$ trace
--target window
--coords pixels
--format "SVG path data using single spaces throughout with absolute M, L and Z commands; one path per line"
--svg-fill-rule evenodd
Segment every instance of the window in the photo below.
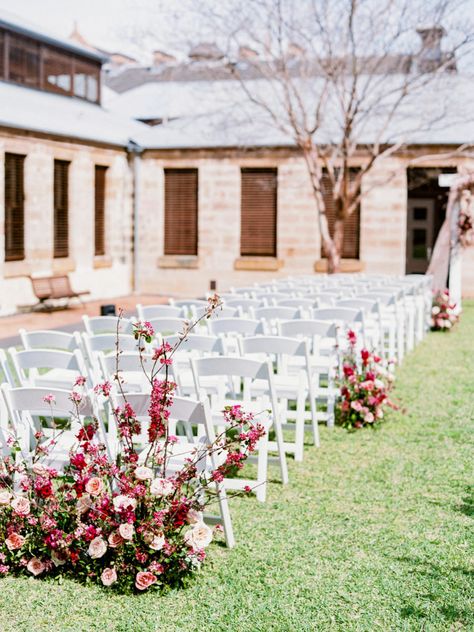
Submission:
M 68 174 L 69 162 L 55 159 L 54 164 L 54 258 L 68 257 L 69 253 L 68 234 Z
M 349 259 L 359 259 L 360 229 L 360 206 L 358 205 L 351 215 L 347 218 L 344 224 L 344 236 L 342 258 Z M 335 207 L 334 205 L 332 184 L 328 175 L 324 172 L 322 182 L 322 190 L 325 203 L 327 219 L 331 236 L 333 237 L 335 220 Z M 351 178 L 356 174 L 356 169 L 351 172 Z M 322 257 L 326 256 L 322 245 Z
M 100 256 L 105 255 L 105 203 L 106 181 L 106 175 L 107 167 L 98 165 L 96 165 L 95 168 L 95 248 L 94 252 L 95 256 Z
M 32 38 L 23 36 L 0 27 L 0 79 L 5 79 L 9 81 L 36 88 L 65 95 L 74 96 L 98 103 L 100 99 L 100 76 L 101 66 L 100 61 L 81 56 L 71 51 L 62 49 Z
M 197 169 L 165 169 L 165 232 L 164 255 L 197 255 L 198 251 L 198 173 Z
M 9 35 L 8 61 L 8 76 L 9 80 L 15 82 L 34 87 L 39 87 L 40 83 L 40 49 L 39 44 L 32 40 L 14 35 Z
M 241 256 L 263 256 L 276 257 L 277 231 L 276 225 L 277 221 L 277 169 L 271 168 L 260 168 L 250 169 L 246 168 L 241 170 Z
M 5 156 L 5 260 L 8 261 L 20 260 L 24 259 L 24 156 L 15 154 L 7 153 Z
M 46 46 L 44 53 L 43 61 L 44 63 L 43 71 L 44 75 L 44 89 L 55 92 L 62 94 L 72 94 L 72 57 L 58 50 Z

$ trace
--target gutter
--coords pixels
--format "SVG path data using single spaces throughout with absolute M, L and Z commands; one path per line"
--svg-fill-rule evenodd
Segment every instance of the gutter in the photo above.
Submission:
M 132 290 L 134 294 L 139 294 L 139 261 L 138 254 L 139 232 L 139 214 L 141 190 L 140 185 L 141 157 L 144 148 L 130 139 L 126 148 L 129 162 L 131 163 L 132 181 L 133 211 L 133 224 L 132 243 L 131 247 L 132 253 L 132 265 L 131 276 Z

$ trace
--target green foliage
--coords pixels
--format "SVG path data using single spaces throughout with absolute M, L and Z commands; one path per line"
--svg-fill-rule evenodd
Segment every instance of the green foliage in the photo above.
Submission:
M 172 591 L 161 597 L 153 594 L 125 597 L 110 594 L 97 587 L 85 587 L 71 581 L 58 582 L 10 577 L 0 582 L 1 632 L 97 630 L 119 632 L 277 632 L 336 631 L 451 631 L 474 629 L 472 551 L 474 523 L 472 476 L 474 397 L 474 356 L 471 342 L 474 336 L 474 303 L 467 303 L 459 326 L 448 336 L 429 335 L 397 372 L 397 397 L 407 410 L 395 413 L 379 432 L 350 434 L 340 428 L 330 431 L 323 428 L 320 451 L 308 445 L 303 463 L 290 463 L 290 484 L 284 487 L 272 480 L 266 505 L 251 498 L 235 499 L 231 504 L 238 546 L 230 551 L 215 544 L 209 548 L 209 562 L 186 590 Z

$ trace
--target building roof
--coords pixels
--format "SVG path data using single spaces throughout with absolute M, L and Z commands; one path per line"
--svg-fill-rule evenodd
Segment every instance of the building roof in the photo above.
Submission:
M 107 57 L 100 53 L 92 49 L 67 39 L 58 37 L 41 27 L 1 8 L 0 13 L 0 26 L 25 36 L 34 38 L 41 41 L 52 45 L 95 60 L 102 63 L 107 62 Z
M 186 148 L 284 146 L 294 146 L 291 128 L 282 124 L 279 130 L 264 109 L 251 102 L 237 81 L 193 82 L 163 82 L 143 85 L 115 98 L 110 107 L 117 113 L 142 120 L 164 120 L 163 124 L 146 130 L 137 140 L 146 148 Z M 356 122 L 354 136 L 360 144 L 385 143 L 457 145 L 474 142 L 474 92 L 471 81 L 457 74 L 447 74 L 432 80 L 432 84 L 420 86 L 390 120 L 387 126 L 387 115 L 399 93 L 399 87 L 406 79 L 406 75 L 392 75 L 388 77 L 378 77 L 371 90 L 370 103 L 364 98 L 363 106 L 369 107 L 370 117 L 362 115 Z M 335 96 L 327 100 L 320 126 L 314 136 L 315 141 L 322 144 L 339 142 L 341 135 L 341 125 L 337 115 L 340 110 Z M 307 113 L 315 110 L 321 85 L 316 77 L 309 80 L 300 80 L 299 93 L 303 95 Z M 264 80 L 254 80 L 251 87 L 252 93 L 270 98 L 274 110 L 278 101 L 278 85 Z
M 0 126 L 14 129 L 18 129 L 87 141 L 115 145 L 125 147 L 133 137 L 140 137 L 148 126 L 84 100 L 55 94 L 0 81 Z

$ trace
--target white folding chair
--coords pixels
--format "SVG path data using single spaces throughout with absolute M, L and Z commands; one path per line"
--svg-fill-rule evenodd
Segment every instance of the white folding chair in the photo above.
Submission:
M 166 371 L 161 366 L 159 362 L 155 362 L 152 355 L 143 353 L 133 352 L 123 352 L 118 358 L 118 376 L 121 381 L 122 389 L 126 392 L 151 392 L 151 386 L 150 379 L 152 376 L 152 371 L 155 370 L 157 379 L 164 379 Z M 99 351 L 97 355 L 98 358 L 103 380 L 109 382 L 113 385 L 117 385 L 117 358 L 113 355 L 105 355 Z M 172 366 L 168 366 L 168 373 L 170 381 L 174 381 L 174 375 Z
M 100 334 L 93 336 L 88 335 L 84 331 L 81 337 L 82 347 L 84 351 L 84 356 L 89 366 L 95 385 L 101 378 L 101 370 L 97 354 L 101 351 L 105 355 L 114 355 L 119 351 L 120 353 L 127 352 L 138 352 L 138 342 L 135 337 L 129 334 L 120 334 L 118 340 L 119 347 L 117 350 L 117 337 L 115 333 Z
M 128 334 L 133 334 L 133 319 L 123 318 L 120 319 L 116 316 L 107 316 L 89 317 L 87 314 L 82 316 L 85 330 L 90 336 L 107 333 L 116 333 L 118 326 L 119 328 L 119 333 Z
M 51 349 L 30 349 L 19 351 L 12 347 L 8 350 L 20 385 L 25 386 L 49 387 L 69 390 L 73 388 L 76 379 L 81 376 L 85 377 L 88 387 L 93 386 L 90 373 L 81 351 L 77 349 L 71 352 Z
M 241 489 L 256 482 L 256 487 L 255 492 L 258 500 L 264 501 L 266 496 L 266 489 L 268 449 L 277 449 L 282 481 L 285 485 L 288 481 L 288 473 L 285 452 L 285 445 L 281 426 L 278 414 L 278 403 L 273 383 L 273 374 L 270 363 L 245 358 L 227 357 L 192 359 L 191 364 L 195 381 L 196 393 L 207 393 L 202 378 L 209 376 L 221 376 L 223 383 L 230 386 L 222 401 L 218 401 L 216 397 L 210 396 L 214 423 L 223 425 L 223 417 L 221 412 L 226 405 L 240 403 L 245 411 L 260 414 L 267 431 L 265 435 L 259 442 L 257 458 L 257 481 L 252 481 L 241 479 L 225 479 L 225 487 L 231 489 Z M 253 380 L 258 380 L 262 383 L 266 381 L 266 390 L 264 396 L 252 397 L 251 386 Z M 268 432 L 272 425 L 274 430 L 276 442 L 268 442 Z M 265 412 L 271 407 L 271 417 L 265 418 Z M 239 390 L 235 387 L 237 378 Z
M 178 442 L 168 446 L 168 456 L 169 460 L 166 475 L 171 476 L 183 467 L 187 458 L 195 460 L 199 456 L 197 464 L 199 471 L 204 474 L 209 474 L 219 466 L 218 457 L 213 449 L 209 455 L 208 446 L 214 444 L 216 437 L 209 404 L 205 397 L 202 401 L 179 397 L 174 397 L 169 412 L 169 417 L 167 421 L 170 434 L 177 436 Z M 148 411 L 150 404 L 150 396 L 146 393 L 128 393 L 125 398 L 116 392 L 111 397 L 114 409 L 124 406 L 125 402 L 129 403 L 141 425 L 142 436 L 138 448 L 141 452 L 138 462 L 142 462 L 147 452 L 147 428 L 149 420 Z M 206 523 L 214 524 L 222 522 L 227 546 L 232 548 L 235 544 L 231 518 L 225 488 L 222 483 L 212 483 L 215 488 L 220 511 L 220 515 L 204 513 L 204 519 Z
M 280 321 L 300 317 L 299 309 L 296 307 L 271 306 L 251 310 L 251 315 L 254 320 L 262 321 L 264 325 L 265 333 L 269 335 L 277 334 L 277 323 Z
M 301 461 L 303 457 L 305 430 L 312 430 L 315 445 L 319 447 L 320 442 L 316 404 L 316 394 L 313 386 L 307 341 L 295 338 L 289 338 L 281 336 L 259 336 L 253 337 L 241 338 L 238 343 L 243 357 L 252 356 L 260 360 L 270 360 L 277 370 L 273 377 L 276 394 L 280 404 L 281 423 L 284 430 L 290 430 L 294 432 L 295 439 L 292 448 L 296 461 Z M 300 371 L 288 371 L 288 358 L 300 357 L 303 361 Z M 311 425 L 305 426 L 305 402 L 310 404 L 311 416 Z M 296 412 L 291 411 L 289 404 L 290 400 L 296 402 Z M 294 424 L 289 423 L 290 418 L 296 419 Z M 252 388 L 257 389 L 259 384 L 254 384 Z M 288 441 L 285 445 L 288 452 Z
M 0 383 L 8 382 L 12 387 L 18 386 L 18 381 L 15 377 L 15 373 L 13 369 L 12 371 L 13 366 L 9 360 L 6 352 L 2 349 L 0 349 L 0 370 L 1 368 Z
M 149 321 L 154 318 L 183 318 L 183 311 L 182 307 L 165 304 L 149 305 L 144 306 L 138 303 L 136 306 L 138 318 L 141 321 Z
M 73 352 L 76 349 L 81 349 L 81 343 L 80 336 L 78 332 L 69 333 L 57 330 L 42 330 L 28 331 L 20 328 L 19 332 L 22 344 L 24 349 L 53 349 Z
M 63 389 L 55 389 L 40 387 L 25 387 L 13 388 L 7 384 L 2 384 L 2 390 L 14 434 L 18 440 L 23 457 L 28 461 L 32 459 L 37 441 L 35 434 L 39 431 L 42 433 L 41 444 L 48 447 L 54 441 L 49 459 L 50 466 L 61 470 L 69 460 L 69 451 L 77 441 L 76 437 L 77 433 L 82 426 L 85 418 L 95 418 L 98 423 L 98 432 L 97 441 L 104 444 L 110 458 L 111 454 L 103 421 L 93 399 L 86 393 L 82 393 L 82 400 L 78 406 L 79 412 L 77 416 L 75 406 L 70 399 L 70 392 Z M 55 426 L 54 420 L 62 420 L 61 429 Z M 51 404 L 44 400 L 45 396 L 52 396 L 53 400 Z M 49 425 L 45 426 L 40 423 L 40 417 Z M 63 429 L 64 425 L 68 424 L 69 428 Z
M 336 370 L 339 365 L 337 328 L 334 323 L 322 320 L 308 319 L 295 319 L 279 323 L 279 335 L 292 338 L 304 338 L 308 340 L 310 355 L 309 359 L 311 368 L 312 379 L 316 381 L 316 401 L 324 406 L 326 410 L 317 410 L 316 414 L 317 420 L 324 420 L 330 427 L 334 426 L 334 407 L 338 391 L 335 385 Z M 296 366 L 298 371 L 303 363 L 300 358 L 293 358 L 290 363 Z

